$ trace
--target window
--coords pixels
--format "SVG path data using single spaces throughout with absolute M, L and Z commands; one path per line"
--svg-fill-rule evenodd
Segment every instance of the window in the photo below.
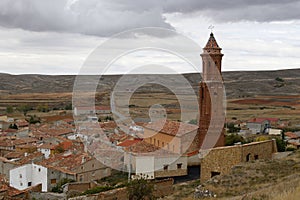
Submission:
M 254 157 L 255 160 L 258 160 L 259 158 L 258 154 L 257 156 L 256 154 Z
M 79 180 L 79 182 L 82 182 L 83 180 L 83 175 L 80 175 Z
M 251 153 L 247 154 L 246 158 L 246 162 L 249 162 L 250 160 L 250 158 L 251 154 L 249 154 Z
M 51 184 L 56 184 L 56 179 L 51 179 Z
M 19 174 L 19 178 L 22 178 L 22 174 Z
M 41 168 L 38 168 L 38 172 L 41 172 Z
M 152 138 L 150 138 L 150 144 L 152 144 Z
M 157 145 L 159 148 L 160 143 L 159 139 L 157 142 L 159 144 Z
M 177 169 L 182 169 L 182 163 L 178 163 L 177 165 Z
M 166 146 L 165 145 L 163 141 L 162 143 L 162 147 Z
M 92 168 L 94 168 L 94 164 L 92 164 Z
M 220 175 L 220 172 L 218 172 L 212 171 L 211 174 L 211 178 L 215 176 Z
M 20 186 L 23 186 L 23 183 L 21 181 Z
M 164 165 L 163 168 L 164 170 L 168 170 L 168 166 L 170 165 Z
M 28 186 L 29 188 L 32 184 L 32 182 L 28 182 Z

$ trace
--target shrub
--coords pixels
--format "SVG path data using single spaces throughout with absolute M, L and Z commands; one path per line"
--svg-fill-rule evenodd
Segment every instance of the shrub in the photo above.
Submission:
M 72 110 L 72 104 L 70 104 L 72 103 L 68 104 L 65 106 L 65 110 Z
M 127 188 L 128 196 L 130 200 L 150 200 L 154 199 L 153 192 L 154 188 L 153 184 L 149 181 L 145 179 L 135 179 L 137 180 L 132 180 L 129 184 L 128 182 Z
M 225 124 L 227 125 L 228 132 L 231 133 L 236 133 L 240 131 L 240 128 L 239 127 L 235 127 L 234 123 L 229 123 Z
M 297 148 L 293 147 L 290 146 L 286 148 L 286 151 L 295 151 L 296 149 Z
M 286 149 L 286 142 L 284 140 L 277 138 L 276 139 L 277 151 L 280 152 L 284 152 Z
M 110 190 L 114 189 L 114 187 L 108 186 L 99 186 L 97 187 L 96 187 L 89 189 L 82 193 L 84 195 L 90 194 L 94 194 Z
M 30 115 L 29 123 L 32 124 L 40 123 L 40 118 L 35 115 L 31 116 Z
M 75 182 L 74 180 L 66 178 L 62 179 L 58 182 L 56 186 L 53 187 L 51 191 L 57 193 L 62 193 L 63 191 L 63 190 L 62 186 L 66 184 L 67 183 Z
M 9 113 L 13 113 L 13 111 L 14 111 L 12 106 L 7 106 L 6 109 L 6 113 L 11 114 Z
M 17 125 L 15 124 L 10 124 L 9 128 L 12 129 L 18 129 Z
M 229 134 L 231 135 L 226 135 L 225 140 L 225 145 L 228 146 L 234 145 L 234 144 L 239 142 L 244 143 L 245 143 L 245 141 L 243 137 L 237 134 Z
M 192 124 L 197 125 L 197 120 L 195 119 L 193 119 L 189 121 L 189 124 Z
M 281 78 L 279 77 L 278 76 L 275 80 L 279 82 L 283 82 L 285 81 Z

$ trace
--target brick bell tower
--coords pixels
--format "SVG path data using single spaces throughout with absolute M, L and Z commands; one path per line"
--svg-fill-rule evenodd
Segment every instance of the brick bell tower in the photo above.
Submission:
M 198 135 L 200 148 L 204 149 L 216 147 L 223 146 L 225 145 L 224 122 L 225 124 L 225 102 L 224 98 L 225 94 L 224 89 L 223 80 L 221 72 L 221 67 L 223 54 L 221 52 L 222 49 L 219 47 L 217 43 L 213 33 L 211 33 L 208 41 L 206 45 L 203 49 L 203 53 L 201 54 L 203 67 L 202 78 L 199 89 L 199 109 L 200 113 Z

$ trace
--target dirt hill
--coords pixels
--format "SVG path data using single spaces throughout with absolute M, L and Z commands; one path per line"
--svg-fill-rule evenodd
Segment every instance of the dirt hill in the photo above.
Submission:
M 294 69 L 290 70 L 270 71 L 251 71 L 229 72 L 224 72 L 223 75 L 226 88 L 227 98 L 237 98 L 252 97 L 256 95 L 297 95 L 300 90 L 300 69 Z M 76 76 L 72 75 L 20 75 L 0 74 L 0 90 L 2 94 L 40 93 L 68 93 L 73 91 L 73 84 Z M 109 76 L 103 76 L 99 83 L 101 87 L 108 90 L 112 89 L 121 76 L 117 75 Z M 184 76 L 188 79 L 191 84 L 196 88 L 201 78 L 198 74 L 185 74 Z M 163 75 L 167 78 L 175 78 L 177 75 Z M 153 90 L 153 85 L 148 88 Z M 86 77 L 88 81 L 90 77 Z M 133 74 L 128 76 L 134 76 Z

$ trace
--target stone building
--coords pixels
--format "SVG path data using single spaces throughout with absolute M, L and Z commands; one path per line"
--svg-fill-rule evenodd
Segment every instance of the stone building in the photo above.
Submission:
M 237 165 L 242 162 L 248 162 L 253 160 L 264 159 L 272 159 L 272 155 L 277 152 L 276 141 L 274 140 L 268 140 L 270 141 L 255 142 L 247 144 L 224 147 L 219 147 L 211 149 L 199 151 L 201 152 L 199 154 L 201 166 L 201 182 L 205 181 L 216 175 L 221 175 L 228 174 L 233 166 Z
M 196 150 L 198 151 L 191 141 L 191 138 L 195 138 L 196 134 L 197 134 L 198 126 L 181 122 L 166 120 L 167 121 L 161 120 L 156 121 L 148 123 L 144 128 L 144 141 L 157 147 L 173 153 L 180 154 L 189 153 Z

